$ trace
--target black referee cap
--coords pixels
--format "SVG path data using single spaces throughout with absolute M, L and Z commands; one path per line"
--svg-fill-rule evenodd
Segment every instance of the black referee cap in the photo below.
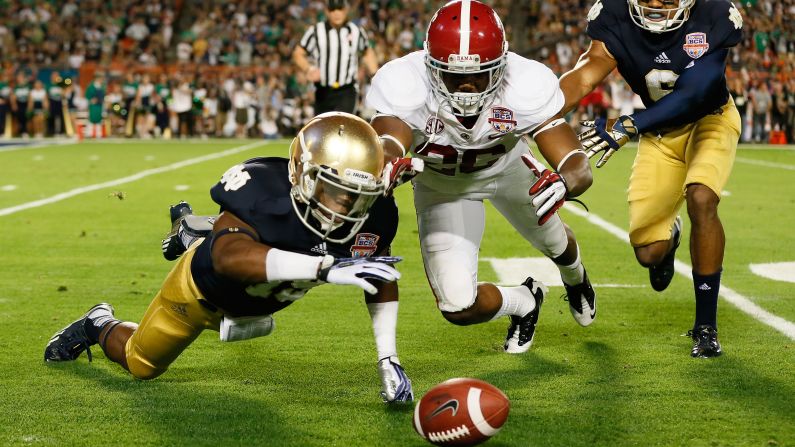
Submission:
M 346 0 L 327 0 L 327 6 L 329 10 L 333 10 L 346 8 L 349 6 L 349 2 Z

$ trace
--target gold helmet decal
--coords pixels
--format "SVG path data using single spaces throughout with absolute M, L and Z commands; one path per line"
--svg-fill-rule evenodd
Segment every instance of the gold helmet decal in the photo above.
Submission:
M 383 148 L 377 134 L 367 122 L 353 115 L 340 112 L 331 112 L 317 116 L 299 131 L 290 148 L 289 174 L 292 185 L 291 198 L 297 214 L 307 228 L 330 242 L 343 243 L 349 240 L 361 227 L 368 216 L 369 209 L 377 197 L 383 194 L 384 187 L 381 178 L 384 162 Z M 347 227 L 347 234 L 341 227 Z

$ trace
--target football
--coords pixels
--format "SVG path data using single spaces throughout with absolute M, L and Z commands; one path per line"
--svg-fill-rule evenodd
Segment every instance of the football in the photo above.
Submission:
M 441 383 L 430 389 L 417 404 L 414 411 L 413 425 L 418 434 L 435 445 L 454 446 L 472 446 L 483 442 L 496 434 L 507 420 L 510 406 L 509 398 L 498 388 L 482 380 L 470 378 L 454 378 Z

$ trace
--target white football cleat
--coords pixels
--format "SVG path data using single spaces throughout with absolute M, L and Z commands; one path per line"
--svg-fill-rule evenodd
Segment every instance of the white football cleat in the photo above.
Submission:
M 529 350 L 532 344 L 541 306 L 548 289 L 543 283 L 535 280 L 530 276 L 521 284 L 528 288 L 535 301 L 535 305 L 534 309 L 523 317 L 515 316 L 510 317 L 511 322 L 509 326 L 508 331 L 504 345 L 504 352 L 511 354 L 518 354 L 523 353 Z
M 590 325 L 595 320 L 596 314 L 596 294 L 592 287 L 586 272 L 585 271 L 583 282 L 577 285 L 571 286 L 564 283 L 565 288 L 570 311 L 574 319 L 583 327 Z

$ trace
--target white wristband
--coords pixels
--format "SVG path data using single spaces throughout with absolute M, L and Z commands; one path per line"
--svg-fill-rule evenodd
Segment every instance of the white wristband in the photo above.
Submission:
M 378 137 L 382 140 L 382 146 L 385 140 L 386 140 L 394 142 L 399 148 L 401 151 L 401 157 L 405 157 L 407 152 L 406 149 L 402 143 L 395 137 L 389 134 L 383 134 Z
M 268 252 L 265 261 L 267 282 L 280 281 L 307 280 L 315 280 L 321 267 L 324 267 L 326 263 L 326 258 L 330 258 L 333 264 L 333 257 L 329 256 L 312 256 L 271 248 Z
M 564 164 L 568 159 L 574 155 L 581 154 L 585 155 L 585 152 L 581 149 L 577 149 L 570 152 L 565 156 L 563 158 L 559 163 L 556 169 L 557 172 L 560 172 L 561 169 Z
M 558 126 L 566 123 L 565 119 L 559 118 L 554 120 L 539 128 L 534 129 L 530 132 L 533 139 L 535 139 L 539 134 Z

